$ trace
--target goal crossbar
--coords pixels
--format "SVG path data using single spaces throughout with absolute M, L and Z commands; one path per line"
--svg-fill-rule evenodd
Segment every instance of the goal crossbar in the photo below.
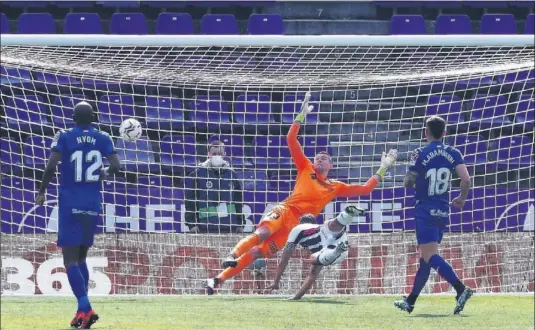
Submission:
M 3 34 L 2 39 L 2 46 L 17 45 L 50 46 L 181 46 L 234 46 L 238 47 L 247 46 L 445 46 L 525 46 L 534 45 L 533 35 L 376 35 L 321 35 L 315 36 L 263 35 L 259 36 L 245 35 L 81 35 L 13 34 Z

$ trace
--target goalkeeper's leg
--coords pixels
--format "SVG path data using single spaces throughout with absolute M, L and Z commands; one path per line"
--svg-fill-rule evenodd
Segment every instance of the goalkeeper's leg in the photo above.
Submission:
M 249 235 L 241 240 L 232 251 L 230 255 L 223 261 L 222 266 L 223 270 L 229 267 L 237 267 L 238 263 L 237 257 L 239 258 L 256 246 L 265 241 L 280 229 L 286 216 L 283 212 L 287 210 L 281 206 L 277 207 L 262 220 L 253 234 Z
M 206 280 L 204 284 L 208 295 L 212 295 L 216 288 L 220 287 L 225 281 L 237 275 L 245 268 L 257 259 L 263 257 L 268 258 L 279 250 L 283 248 L 287 241 L 290 230 L 283 226 L 279 231 L 272 235 L 264 242 L 258 246 L 255 246 L 236 260 L 236 267 L 230 267 L 225 269 L 215 278 Z

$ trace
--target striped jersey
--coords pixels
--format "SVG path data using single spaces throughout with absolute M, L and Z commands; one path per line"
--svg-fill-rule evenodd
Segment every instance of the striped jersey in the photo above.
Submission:
M 334 233 L 329 229 L 327 223 L 321 225 L 315 224 L 300 224 L 293 228 L 289 235 L 287 244 L 298 244 L 313 253 L 320 251 L 325 248 L 333 249 L 340 243 L 348 240 L 345 227 L 342 232 Z

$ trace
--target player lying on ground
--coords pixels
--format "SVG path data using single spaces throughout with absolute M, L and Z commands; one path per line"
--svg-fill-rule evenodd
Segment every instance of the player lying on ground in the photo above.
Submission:
M 299 222 L 299 217 L 304 214 L 318 215 L 327 203 L 338 197 L 352 197 L 370 194 L 389 169 L 393 166 L 397 157 L 397 150 L 390 150 L 388 154 L 382 154 L 381 166 L 375 175 L 367 181 L 365 185 L 347 184 L 333 180 L 328 180 L 327 175 L 333 166 L 331 156 L 323 151 L 315 155 L 313 164 L 305 155 L 297 139 L 298 131 L 307 114 L 313 110 L 313 106 L 309 106 L 310 93 L 307 93 L 301 107 L 301 111 L 295 119 L 287 135 L 287 143 L 298 172 L 295 187 L 291 195 L 275 207 L 262 219 L 255 232 L 241 240 L 236 246 L 228 258 L 222 263 L 223 271 L 215 278 L 206 280 L 205 285 L 208 294 L 213 294 L 215 289 L 228 279 L 234 277 L 244 268 L 258 258 L 262 257 L 267 258 L 274 254 L 284 246 L 290 232 Z
M 61 161 L 60 167 L 58 236 L 57 245 L 61 247 L 68 280 L 78 303 L 78 307 L 70 326 L 88 329 L 98 320 L 98 316 L 92 308 L 88 298 L 88 287 L 89 275 L 86 259 L 89 248 L 93 245 L 94 237 L 97 227 L 97 222 L 102 210 L 101 181 L 109 175 L 120 171 L 120 162 L 113 145 L 111 136 L 92 127 L 93 111 L 91 105 L 85 102 L 75 104 L 73 118 L 76 124 L 74 128 L 60 131 L 55 135 L 51 148 L 51 154 L 45 169 L 38 195 L 36 199 L 36 204 L 43 205 L 45 198 L 45 192 L 56 170 L 57 164 Z M 103 157 L 107 158 L 111 166 L 107 168 L 102 168 Z
M 410 188 L 416 185 L 415 198 L 416 202 L 415 211 L 416 233 L 420 256 L 420 265 L 415 277 L 412 291 L 410 295 L 402 300 L 394 302 L 396 307 L 409 313 L 413 311 L 416 300 L 428 279 L 431 268 L 435 269 L 441 277 L 448 281 L 457 292 L 454 314 L 461 313 L 468 299 L 473 295 L 473 291 L 462 283 L 450 264 L 441 257 L 438 252 L 438 247 L 443 237 L 444 230 L 449 221 L 449 202 L 448 198 L 452 172 L 456 172 L 461 181 L 461 191 L 459 196 L 453 199 L 452 206 L 462 209 L 466 200 L 470 187 L 471 180 L 462 156 L 458 149 L 443 144 L 442 140 L 446 132 L 444 119 L 438 116 L 432 116 L 426 120 L 425 134 L 428 142 L 427 146 L 415 150 L 412 155 L 409 170 L 405 177 L 404 186 Z
M 327 221 L 322 225 L 317 224 L 316 218 L 311 214 L 303 215 L 300 219 L 300 224 L 293 228 L 289 235 L 288 240 L 284 248 L 280 263 L 279 263 L 274 281 L 267 289 L 271 290 L 275 290 L 279 289 L 280 280 L 297 245 L 301 245 L 304 248 L 312 252 L 311 259 L 312 265 L 309 273 L 302 286 L 292 300 L 299 300 L 312 286 L 324 266 L 334 265 L 339 263 L 347 257 L 347 252 L 349 248 L 346 230 L 346 226 L 350 224 L 354 217 L 362 215 L 365 211 L 354 206 L 348 206 L 335 218 Z

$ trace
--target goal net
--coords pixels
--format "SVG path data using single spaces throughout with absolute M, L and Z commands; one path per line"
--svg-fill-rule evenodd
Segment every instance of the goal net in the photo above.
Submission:
M 34 200 L 55 132 L 73 126 L 72 108 L 80 99 L 90 102 L 98 113 L 98 126 L 112 135 L 125 171 L 103 183 L 104 207 L 95 244 L 89 253 L 90 294 L 203 294 L 202 280 L 219 274 L 221 261 L 240 238 L 253 230 L 264 214 L 291 193 L 296 173 L 284 138 L 306 92 L 310 91 L 315 109 L 301 129 L 299 139 L 309 159 L 321 150 L 332 154 L 335 166 L 328 176 L 349 183 L 363 183 L 378 169 L 381 152 L 395 147 L 399 153 L 398 163 L 370 196 L 335 200 L 327 205 L 318 222 L 334 217 L 350 202 L 367 210 L 349 226 L 350 254 L 341 264 L 323 270 L 312 294 L 402 294 L 410 291 L 418 260 L 414 230 L 413 191 L 402 187 L 410 152 L 424 144 L 424 118 L 437 113 L 448 121 L 446 142 L 461 150 L 474 182 L 465 208 L 453 209 L 441 251 L 467 285 L 481 292 L 526 292 L 534 290 L 534 170 L 533 147 L 534 102 L 534 45 L 528 36 L 478 36 L 474 39 L 448 36 L 373 37 L 359 36 L 308 37 L 216 36 L 173 37 L 105 36 L 3 36 L 1 51 L 2 130 L 1 141 L 1 183 L 2 294 L 69 294 L 70 290 L 59 249 L 55 246 L 58 216 L 56 179 L 49 185 L 45 206 L 35 207 Z M 278 257 L 260 261 L 223 286 L 221 294 L 258 294 L 274 277 Z M 297 250 L 282 280 L 281 295 L 296 291 L 309 270 L 309 251 Z M 199 165 L 207 160 L 208 145 L 217 139 L 225 144 L 225 159 L 236 173 L 240 187 L 229 185 L 226 177 L 218 179 L 212 163 Z M 143 137 L 135 143 L 121 140 L 117 131 L 122 120 L 134 117 L 143 124 Z M 434 272 L 424 292 L 450 292 L 448 285 Z M 452 180 L 451 197 L 458 195 L 458 180 Z M 203 172 L 196 171 L 201 165 L 209 168 Z

